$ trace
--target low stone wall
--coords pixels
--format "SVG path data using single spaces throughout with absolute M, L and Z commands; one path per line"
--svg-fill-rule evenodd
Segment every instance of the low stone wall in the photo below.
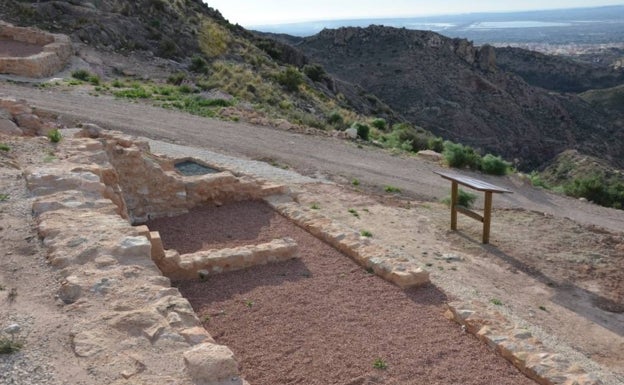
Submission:
M 0 22 L 0 38 L 9 39 L 20 42 L 39 45 L 43 46 L 43 51 L 35 55 L 24 57 L 0 57 L 0 73 L 37 78 L 51 76 L 66 67 L 74 53 L 71 41 L 68 36 L 59 34 L 53 34 L 32 28 L 16 27 L 10 24 L 4 22 Z
M 402 288 L 422 286 L 429 283 L 429 273 L 419 267 L 412 257 L 402 252 L 384 247 L 343 225 L 301 206 L 288 196 L 272 196 L 264 199 L 273 208 L 318 238 L 326 242 L 353 259 L 361 265 L 372 270 L 376 274 Z
M 448 304 L 449 309 L 446 314 L 447 318 L 455 321 L 464 327 L 466 331 L 476 336 L 510 362 L 526 375 L 541 385 L 602 385 L 601 381 L 593 376 L 586 373 L 576 364 L 560 354 L 553 354 L 527 330 L 519 328 L 497 311 L 493 311 L 483 304 L 475 302 L 468 303 L 458 302 L 453 302 Z
M 148 143 L 114 131 L 104 131 L 88 126 L 81 135 L 102 140 L 111 163 L 116 171 L 129 216 L 134 224 L 141 224 L 152 218 L 182 214 L 200 204 L 214 204 L 218 205 L 228 202 L 260 199 L 266 196 L 287 192 L 287 187 L 244 176 L 236 176 L 228 171 L 196 176 L 185 176 L 175 171 L 174 165 L 178 160 L 155 156 L 150 152 Z
M 284 261 L 298 258 L 298 246 L 292 238 L 275 239 L 267 243 L 214 250 L 201 251 L 194 253 L 180 255 L 174 250 L 157 252 L 154 260 L 164 274 L 175 280 L 182 280 L 204 278 L 210 275 L 231 271 L 239 270 L 259 265 Z M 158 250 L 158 241 L 152 242 L 153 250 Z

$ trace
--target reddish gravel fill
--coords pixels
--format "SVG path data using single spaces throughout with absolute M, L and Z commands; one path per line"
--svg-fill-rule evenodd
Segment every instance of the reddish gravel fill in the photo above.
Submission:
M 189 242 L 195 245 L 224 247 L 232 244 L 251 243 L 289 235 L 299 243 L 301 259 L 213 276 L 205 281 L 176 282 L 183 295 L 187 297 L 217 343 L 228 345 L 239 359 L 243 376 L 253 385 L 305 384 L 310 385 L 367 385 L 371 384 L 402 385 L 460 384 L 464 385 L 505 384 L 536 385 L 510 364 L 472 336 L 462 332 L 459 326 L 443 317 L 446 296 L 433 286 L 417 289 L 403 290 L 367 272 L 348 258 L 274 212 L 262 202 L 244 202 L 216 208 L 202 208 L 183 216 L 149 222 L 150 229 L 160 231 L 166 247 L 184 250 Z M 388 365 L 385 369 L 373 367 L 376 359 Z M 188 230 L 167 233 L 167 226 Z

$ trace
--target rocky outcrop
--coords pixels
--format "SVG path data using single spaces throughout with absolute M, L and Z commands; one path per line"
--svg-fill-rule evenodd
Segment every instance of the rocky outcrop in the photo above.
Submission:
M 0 133 L 13 136 L 19 136 L 23 135 L 30 136 L 45 136 L 50 131 L 60 127 L 49 119 L 38 116 L 35 110 L 27 105 L 25 101 L 8 98 L 0 98 Z
M 4 40 L 8 40 L 42 47 L 42 52 L 29 56 L 22 57 L 18 55 L 12 56 L 0 57 L 0 73 L 36 78 L 51 76 L 66 67 L 73 53 L 73 49 L 72 44 L 68 36 L 59 34 L 52 34 L 33 28 L 16 27 L 10 24 L 0 21 L 0 41 Z
M 606 112 L 594 108 L 576 96 L 556 94 L 528 84 L 518 76 L 500 69 L 499 51 L 490 46 L 475 47 L 466 40 L 448 38 L 430 31 L 420 31 L 377 26 L 364 28 L 344 28 L 323 31 L 296 44 L 314 62 L 318 62 L 333 76 L 359 85 L 380 99 L 411 122 L 447 139 L 469 145 L 482 151 L 501 155 L 515 163 L 520 169 L 532 170 L 546 164 L 562 151 L 573 148 L 588 154 L 606 158 L 617 166 L 624 167 L 624 132 L 621 121 Z

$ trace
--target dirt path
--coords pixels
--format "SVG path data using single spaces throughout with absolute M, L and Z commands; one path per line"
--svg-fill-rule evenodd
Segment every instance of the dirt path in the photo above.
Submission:
M 63 92 L 44 91 L 27 86 L 20 86 L 4 83 L 0 89 L 0 96 L 11 96 L 26 99 L 35 106 L 60 113 L 64 119 L 95 122 L 103 126 L 138 135 L 211 150 L 225 154 L 253 159 L 273 159 L 309 176 L 320 173 L 345 182 L 357 177 L 364 186 L 380 192 L 386 184 L 399 187 L 405 195 L 425 200 L 436 200 L 448 194 L 449 184 L 433 173 L 439 166 L 413 157 L 395 156 L 383 150 L 367 146 L 360 148 L 353 143 L 337 139 L 297 134 L 264 127 L 197 117 L 188 114 L 105 97 L 93 97 L 83 91 Z M 529 187 L 516 178 L 480 176 L 479 177 L 513 190 L 515 194 L 495 197 L 494 203 L 496 207 L 516 208 L 545 213 L 562 218 L 570 218 L 580 223 L 595 225 L 618 231 L 624 228 L 624 211 L 604 208 Z

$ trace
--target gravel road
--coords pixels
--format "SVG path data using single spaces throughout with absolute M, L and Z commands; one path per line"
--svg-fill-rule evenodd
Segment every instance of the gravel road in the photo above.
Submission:
M 365 186 L 381 192 L 384 185 L 398 186 L 405 195 L 425 200 L 436 200 L 448 194 L 450 185 L 432 172 L 443 170 L 440 166 L 413 157 L 392 155 L 387 151 L 370 146 L 358 147 L 355 143 L 334 138 L 305 135 L 238 122 L 228 122 L 190 115 L 186 113 L 159 108 L 141 103 L 134 103 L 103 96 L 95 97 L 77 89 L 70 92 L 42 90 L 28 86 L 4 83 L 0 89 L 0 95 L 26 99 L 31 104 L 39 108 L 59 113 L 64 120 L 90 122 L 112 129 L 165 142 L 194 147 L 249 160 L 270 159 L 289 167 L 305 175 L 320 177 L 329 176 L 333 179 L 346 181 L 356 178 Z M 499 207 L 520 208 L 572 219 L 580 223 L 597 225 L 617 231 L 624 229 L 624 211 L 604 208 L 530 187 L 515 177 L 496 177 L 477 175 L 481 179 L 511 189 L 515 193 L 495 197 L 494 204 Z

